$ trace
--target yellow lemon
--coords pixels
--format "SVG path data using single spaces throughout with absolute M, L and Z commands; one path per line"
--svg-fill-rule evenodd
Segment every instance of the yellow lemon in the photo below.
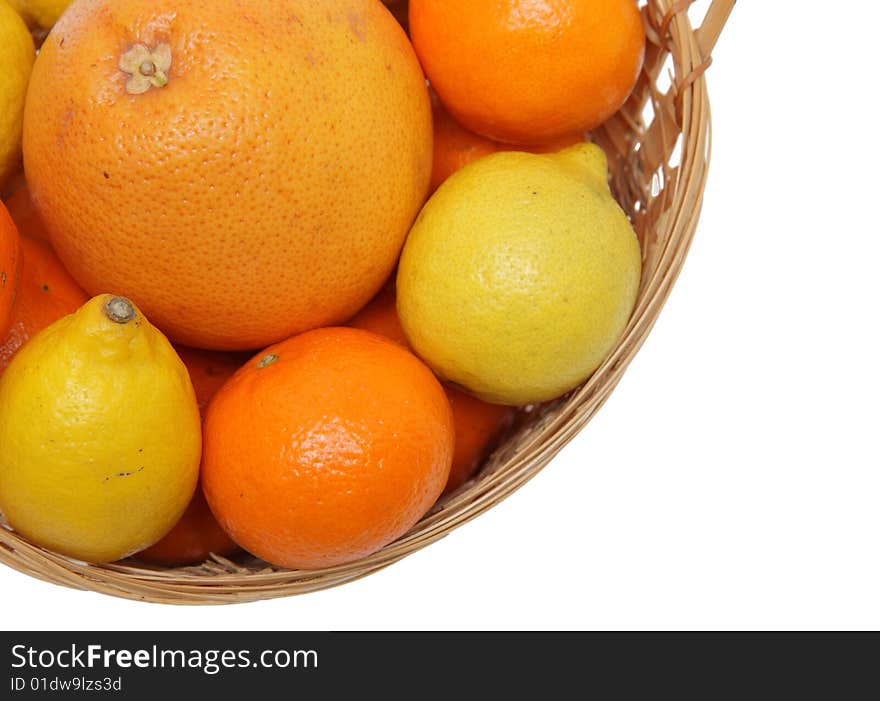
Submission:
M 189 503 L 197 483 L 201 449 L 200 416 L 189 374 L 169 342 L 127 299 L 102 294 L 44 330 L 21 349 L 0 378 L 0 509 L 9 526 L 35 543 L 71 557 L 91 562 L 110 562 L 154 544 L 173 527 Z
M 50 30 L 73 0 L 7 0 L 30 26 L 46 30 Z
M 414 349 L 439 375 L 458 384 L 487 402 L 520 405 L 553 399 L 578 385 L 595 371 L 619 339 L 631 315 L 640 284 L 641 258 L 638 240 L 626 216 L 614 200 L 607 183 L 607 161 L 601 149 L 593 144 L 580 144 L 554 154 L 498 153 L 479 160 L 456 173 L 439 188 L 421 212 L 405 244 L 397 276 L 398 308 L 403 328 Z
M 35 47 L 31 36 L 24 22 L 5 0 L 0 0 L 0 73 L 0 191 L 10 176 L 19 168 L 21 157 L 22 123 L 24 106 L 27 87 L 35 57 Z

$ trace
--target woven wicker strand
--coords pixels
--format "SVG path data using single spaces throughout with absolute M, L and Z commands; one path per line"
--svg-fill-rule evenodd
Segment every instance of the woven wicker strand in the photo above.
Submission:
M 0 528 L 0 561 L 34 578 L 77 589 L 91 590 L 129 599 L 175 604 L 229 604 L 301 594 L 343 584 L 371 574 L 436 541 L 498 503 L 530 480 L 582 429 L 608 398 L 655 322 L 681 269 L 697 224 L 709 165 L 710 114 L 704 73 L 711 63 L 711 52 L 736 0 L 712 0 L 698 29 L 693 30 L 687 13 L 694 0 L 649 0 L 642 9 L 648 38 L 645 64 L 632 96 L 618 113 L 592 134 L 608 155 L 613 192 L 631 218 L 643 247 L 643 278 L 637 304 L 625 334 L 605 362 L 584 385 L 558 401 L 529 411 L 519 429 L 496 451 L 475 479 L 441 502 L 405 536 L 375 554 L 349 564 L 313 572 L 280 570 L 253 559 L 236 561 L 215 557 L 199 566 L 167 569 L 149 568 L 132 561 L 107 565 L 81 563 L 32 545 L 8 529 Z M 385 0 L 399 18 L 405 19 L 406 0 Z M 666 90 L 658 87 L 668 77 Z

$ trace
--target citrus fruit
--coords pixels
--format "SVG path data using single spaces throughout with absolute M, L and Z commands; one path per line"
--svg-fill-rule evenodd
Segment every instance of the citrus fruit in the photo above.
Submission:
M 393 282 L 390 282 L 356 315 L 349 321 L 348 325 L 378 334 L 395 342 L 409 350 L 409 345 L 399 319 L 396 308 L 396 296 Z
M 447 385 L 446 392 L 453 412 L 455 432 L 455 447 L 451 469 L 444 492 L 452 492 L 469 480 L 477 471 L 497 444 L 500 437 L 512 425 L 516 413 L 511 407 L 488 403 L 476 398 L 457 388 Z
M 35 57 L 35 47 L 27 26 L 14 10 L 4 0 L 0 0 L 0 75 L 0 191 L 4 188 L 7 181 L 20 166 L 22 139 L 22 120 L 28 83 Z
M 181 346 L 177 346 L 176 350 L 188 370 L 194 389 L 199 409 L 203 415 L 210 402 L 219 390 L 245 363 L 250 358 L 243 354 L 202 350 Z
M 49 236 L 41 217 L 32 200 L 29 189 L 26 183 L 14 190 L 5 201 L 5 206 L 21 234 L 28 237 L 45 241 L 49 241 Z
M 88 296 L 70 277 L 47 243 L 22 235 L 20 239 L 21 263 L 17 294 L 11 310 L 9 328 L 6 334 L 0 337 L 0 373 L 4 370 L 18 350 L 33 336 L 59 319 L 75 311 L 88 301 Z
M 203 562 L 212 554 L 231 555 L 239 549 L 219 525 L 208 507 L 200 485 L 182 517 L 170 532 L 158 542 L 136 555 L 138 559 L 156 564 L 176 565 Z M 223 384 L 242 366 L 245 360 L 236 354 L 197 350 L 184 347 L 177 347 L 178 354 L 186 366 L 192 381 L 199 409 L 203 416 L 210 401 Z
M 466 482 L 477 470 L 491 451 L 500 435 L 513 423 L 515 412 L 511 407 L 483 402 L 450 385 L 445 385 L 444 390 L 452 408 L 455 442 L 449 477 L 444 492 L 451 492 Z M 392 285 L 387 285 L 369 304 L 350 321 L 349 325 L 379 334 L 409 348 L 408 342 L 401 326 L 396 308 L 395 292 Z
M 37 27 L 44 30 L 50 30 L 70 4 L 72 0 L 7 0 L 30 27 Z
M 202 481 L 208 503 L 223 528 L 245 549 L 275 565 L 308 570 L 338 565 L 372 553 L 407 532 L 441 495 L 448 477 L 454 441 L 451 410 L 441 386 L 429 369 L 406 349 L 376 334 L 352 328 L 325 328 L 308 332 L 262 351 L 221 388 L 207 410 Z
M 16 293 L 19 275 L 20 257 L 20 244 L 18 231 L 14 223 L 4 205 L 0 202 L 0 338 L 4 337 L 12 321 L 11 312 Z
M 414 350 L 443 378 L 455 382 L 485 401 L 516 406 L 553 399 L 578 385 L 597 368 L 623 333 L 634 306 L 640 282 L 640 252 L 638 240 L 627 218 L 612 197 L 607 181 L 607 161 L 599 146 L 583 143 L 555 154 L 497 153 L 464 167 L 445 182 L 426 204 L 411 232 L 402 255 L 397 276 L 398 309 L 404 330 Z
M 534 153 L 552 153 L 574 144 L 584 141 L 584 133 L 567 134 L 544 143 L 523 147 L 518 147 L 481 136 L 465 128 L 455 121 L 436 98 L 432 101 L 434 122 L 434 153 L 430 189 L 431 193 L 453 173 L 475 160 L 499 151 L 522 150 Z
M 218 524 L 208 505 L 201 487 L 197 488 L 184 514 L 170 532 L 158 542 L 134 556 L 138 559 L 148 563 L 172 566 L 196 564 L 204 562 L 213 554 L 224 556 L 234 555 L 240 549 Z
M 496 140 L 529 144 L 596 127 L 620 108 L 634 87 L 644 58 L 645 34 L 636 0 L 500 0 L 493 2 L 475 2 L 471 0 L 411 0 L 409 7 L 410 32 L 416 51 L 435 91 L 456 119 L 469 129 Z
M 187 370 L 163 335 L 126 299 L 102 294 L 39 333 L 20 350 L 0 378 L 0 510 L 10 526 L 34 543 L 78 559 L 93 562 L 108 562 L 123 558 L 161 539 L 178 520 L 191 499 L 198 477 L 201 436 L 198 409 Z
M 233 0 L 80 0 L 69 8 L 46 41 L 37 60 L 25 110 L 24 159 L 29 184 L 58 254 L 75 278 L 91 294 L 112 289 L 131 298 L 157 326 L 183 345 L 226 350 L 258 348 L 312 327 L 344 322 L 375 294 L 392 271 L 409 228 L 425 198 L 430 175 L 432 143 L 430 105 L 423 73 L 403 30 L 379 0 L 344 0 L 321 4 L 306 0 L 272 0 L 244 5 Z

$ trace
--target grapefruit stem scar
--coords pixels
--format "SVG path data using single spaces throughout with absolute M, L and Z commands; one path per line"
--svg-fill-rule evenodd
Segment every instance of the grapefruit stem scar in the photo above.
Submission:
M 119 68 L 130 76 L 126 84 L 126 91 L 130 94 L 141 94 L 147 91 L 152 87 L 162 88 L 168 83 L 167 73 L 171 65 L 171 50 L 169 45 L 165 43 L 160 43 L 153 50 L 142 44 L 136 44 L 121 56 L 119 62 Z
M 130 322 L 135 318 L 136 314 L 135 308 L 130 301 L 122 297 L 113 297 L 104 305 L 104 313 L 110 320 L 116 323 L 123 324 Z

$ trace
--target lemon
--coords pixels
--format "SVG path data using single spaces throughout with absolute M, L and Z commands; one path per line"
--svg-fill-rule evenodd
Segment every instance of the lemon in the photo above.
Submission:
M 580 144 L 554 154 L 498 153 L 468 165 L 445 182 L 423 208 L 406 242 L 397 276 L 398 310 L 405 333 L 418 354 L 443 378 L 457 383 L 481 399 L 500 404 L 521 405 L 553 399 L 578 385 L 595 371 L 619 339 L 631 315 L 640 283 L 641 258 L 638 240 L 626 216 L 614 200 L 607 183 L 607 161 L 601 149 L 593 144 Z
M 31 27 L 38 27 L 44 30 L 50 30 L 73 0 L 7 0 L 28 24 Z
M 0 510 L 10 526 L 36 544 L 89 563 L 118 560 L 155 543 L 174 526 L 186 508 L 196 487 L 201 449 L 200 415 L 188 372 L 166 338 L 126 299 L 103 294 L 44 330 L 21 349 L 0 378 Z
M 14 10 L 4 0 L 0 0 L 0 83 L 0 191 L 8 179 L 19 167 L 21 156 L 22 124 L 24 106 L 27 87 L 35 57 L 35 49 L 33 41 L 26 25 Z

